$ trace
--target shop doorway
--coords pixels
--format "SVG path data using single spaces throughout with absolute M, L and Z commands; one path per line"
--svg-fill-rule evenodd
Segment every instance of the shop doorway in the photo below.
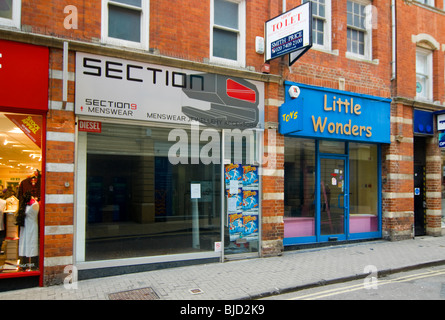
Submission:
M 414 137 L 414 218 L 415 236 L 426 235 L 426 168 L 426 152 L 425 148 L 426 144 L 426 139 L 423 137 Z
M 347 161 L 346 156 L 324 156 L 320 158 L 320 237 L 325 240 L 334 240 L 345 239 L 345 228 L 349 202 L 348 198 L 347 171 L 346 165 Z
M 381 238 L 381 164 L 379 160 L 381 156 L 379 145 L 372 144 L 335 142 L 337 141 L 313 141 L 306 139 L 285 138 L 286 151 L 285 164 L 285 189 L 284 242 L 285 246 L 333 241 L 342 241 L 377 238 Z

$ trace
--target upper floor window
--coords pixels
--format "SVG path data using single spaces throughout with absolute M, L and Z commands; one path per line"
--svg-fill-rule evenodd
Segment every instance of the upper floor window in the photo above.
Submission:
M 102 0 L 102 41 L 108 43 L 116 45 L 144 49 L 148 49 L 148 34 L 149 12 L 149 0 Z
M 422 48 L 417 48 L 416 53 L 416 98 L 426 100 L 432 100 L 433 96 L 433 76 L 432 55 L 432 51 Z
M 21 0 L 0 0 L 0 25 L 9 27 L 20 28 L 21 12 Z
M 210 57 L 211 61 L 233 65 L 240 66 L 245 66 L 245 0 L 212 0 L 211 25 L 211 36 Z
M 330 51 L 331 47 L 331 42 L 330 38 L 331 28 L 331 0 L 304 0 L 303 3 L 311 1 L 312 3 L 312 16 L 313 14 L 312 23 L 312 37 L 314 47 L 320 47 Z
M 371 28 L 367 28 L 366 21 L 367 21 L 366 17 L 368 11 L 370 13 L 373 11 L 366 9 L 368 3 L 364 1 L 353 1 L 347 0 L 347 52 L 370 60 L 371 58 Z

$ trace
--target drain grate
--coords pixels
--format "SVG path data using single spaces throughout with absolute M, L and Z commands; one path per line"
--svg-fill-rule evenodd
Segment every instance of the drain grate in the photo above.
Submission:
M 133 290 L 125 291 L 109 294 L 108 296 L 110 300 L 157 300 L 160 298 L 159 297 L 154 290 L 150 287 L 145 287 L 147 288 L 142 288 Z

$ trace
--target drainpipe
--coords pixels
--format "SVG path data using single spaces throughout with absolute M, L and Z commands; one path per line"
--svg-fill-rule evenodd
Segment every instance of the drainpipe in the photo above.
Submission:
M 69 48 L 68 43 L 66 40 L 63 44 L 63 68 L 62 77 L 63 81 L 62 94 L 63 94 L 62 101 L 62 109 L 66 109 L 66 107 L 68 99 L 68 79 L 69 75 L 68 70 L 68 64 Z
M 391 9 L 392 29 L 392 59 L 391 64 L 392 68 L 391 81 L 395 80 L 396 78 L 396 13 L 395 0 L 391 0 Z
M 285 13 L 286 11 L 286 0 L 282 0 L 282 13 Z

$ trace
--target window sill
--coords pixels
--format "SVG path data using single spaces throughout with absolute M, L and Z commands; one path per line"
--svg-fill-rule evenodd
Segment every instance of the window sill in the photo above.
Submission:
M 417 102 L 432 104 L 435 103 L 432 99 L 427 98 L 423 97 L 417 97 L 417 96 L 413 99 Z
M 371 63 L 369 64 L 379 65 L 379 59 L 370 59 L 365 56 L 363 56 L 355 54 L 348 52 L 346 52 L 345 56 L 349 59 L 358 61 L 362 62 Z
M 322 46 L 313 45 L 311 49 L 312 50 L 314 50 L 320 52 L 337 56 L 339 56 L 339 51 L 338 49 L 332 50 Z
M 148 44 L 144 43 L 140 43 L 129 41 L 112 38 L 103 38 L 100 42 L 104 45 L 109 45 L 118 47 L 122 47 L 134 49 L 144 50 L 148 50 Z
M 0 27 L 9 29 L 14 30 L 19 30 L 21 29 L 20 22 L 16 23 L 15 21 L 7 19 L 0 18 Z
M 226 67 L 243 68 L 245 68 L 245 63 L 238 61 L 221 58 L 213 57 L 211 57 L 208 59 L 208 63 Z
M 415 5 L 423 8 L 430 11 L 435 12 L 440 14 L 445 15 L 445 11 L 437 7 L 426 4 L 421 3 L 415 0 L 404 0 L 410 4 L 414 4 Z

